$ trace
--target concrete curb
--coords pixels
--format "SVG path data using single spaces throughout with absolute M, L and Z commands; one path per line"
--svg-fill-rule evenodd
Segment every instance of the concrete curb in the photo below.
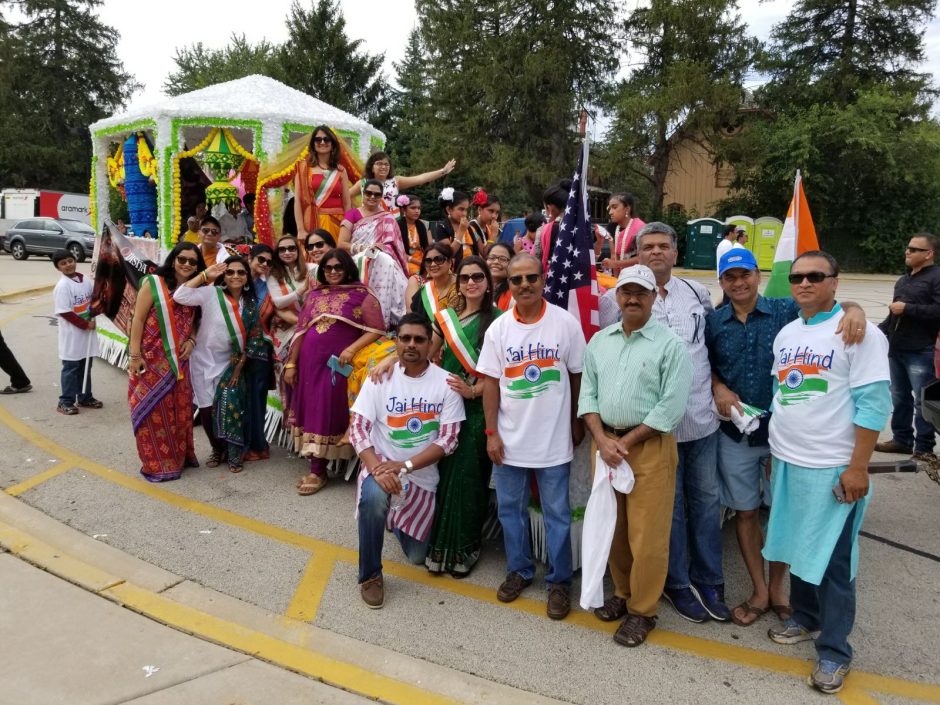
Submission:
M 45 571 L 173 629 L 222 646 L 350 692 L 387 703 L 406 705 L 442 705 L 508 703 L 515 705 L 564 705 L 558 701 L 346 637 L 301 621 L 274 614 L 164 570 L 76 531 L 0 490 L 0 552 L 5 551 Z
M 42 294 L 50 292 L 54 289 L 55 285 L 53 284 L 16 290 L 9 292 L 0 292 L 0 302 L 2 302 L 19 298 L 30 295 Z

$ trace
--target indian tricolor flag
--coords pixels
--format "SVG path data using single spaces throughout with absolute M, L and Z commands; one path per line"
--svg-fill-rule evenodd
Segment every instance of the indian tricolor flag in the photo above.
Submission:
M 763 296 L 770 298 L 789 298 L 791 294 L 788 277 L 792 263 L 798 255 L 805 252 L 819 249 L 818 241 L 814 225 L 803 189 L 800 171 L 798 170 L 795 178 L 793 194 L 779 242 L 776 249 L 772 271 Z
M 552 359 L 531 359 L 506 367 L 503 374 L 509 381 L 505 388 L 505 392 L 508 397 L 519 399 L 527 399 L 536 397 L 548 388 L 549 384 L 561 382 L 560 370 L 556 368 L 556 361 Z
M 430 440 L 431 434 L 439 429 L 438 415 L 432 411 L 425 412 L 415 411 L 403 414 L 387 416 L 387 424 L 390 429 L 389 438 L 398 448 L 412 448 L 426 443 Z

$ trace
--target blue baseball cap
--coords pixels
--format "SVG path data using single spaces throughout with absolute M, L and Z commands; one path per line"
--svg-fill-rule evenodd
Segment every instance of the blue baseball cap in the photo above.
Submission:
M 749 270 L 758 270 L 758 266 L 755 258 L 751 251 L 742 247 L 734 247 L 722 255 L 718 264 L 718 273 L 719 279 L 727 270 L 738 268 Z

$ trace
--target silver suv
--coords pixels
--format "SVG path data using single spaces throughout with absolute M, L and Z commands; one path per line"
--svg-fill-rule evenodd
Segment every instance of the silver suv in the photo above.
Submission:
M 67 249 L 77 262 L 81 262 L 92 255 L 95 241 L 95 231 L 88 225 L 80 221 L 68 219 L 55 219 L 47 217 L 37 217 L 19 221 L 14 227 L 9 229 L 3 239 L 3 249 L 13 255 L 14 259 L 25 260 L 32 254 L 49 255 L 59 249 Z

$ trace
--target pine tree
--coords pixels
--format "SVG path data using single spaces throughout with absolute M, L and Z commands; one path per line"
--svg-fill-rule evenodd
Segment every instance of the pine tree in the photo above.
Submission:
M 388 147 L 398 170 L 410 170 L 413 150 L 421 140 L 421 132 L 429 113 L 428 109 L 430 84 L 419 32 L 416 27 L 409 34 L 404 55 L 401 61 L 393 63 L 398 89 L 394 91 L 389 111 L 392 118 L 386 133 Z
M 200 42 L 188 48 L 177 49 L 174 58 L 176 68 L 167 78 L 164 83 L 164 90 L 170 95 L 175 96 L 222 82 L 233 80 L 254 74 L 265 75 L 279 80 L 283 73 L 280 63 L 279 46 L 264 40 L 253 46 L 244 35 L 232 34 L 228 45 L 221 49 L 208 49 Z
M 138 86 L 112 52 L 119 36 L 114 29 L 101 23 L 93 11 L 102 0 L 23 0 L 16 5 L 26 20 L 10 27 L 3 42 L 8 53 L 0 70 L 0 93 L 6 92 L 3 102 L 4 139 L 0 143 L 0 181 L 5 185 L 51 188 L 83 192 L 87 190 L 90 173 L 91 145 L 88 125 L 109 114 L 124 103 Z

